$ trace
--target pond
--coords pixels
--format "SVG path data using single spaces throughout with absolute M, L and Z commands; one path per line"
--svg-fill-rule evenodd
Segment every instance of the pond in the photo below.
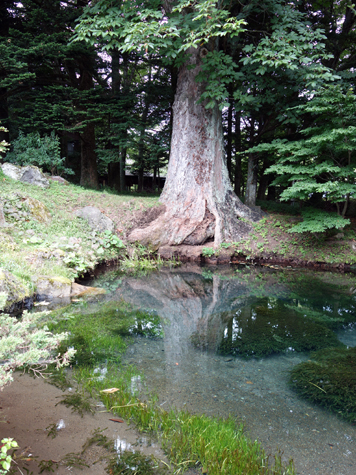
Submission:
M 118 276 L 112 273 L 100 278 L 94 285 L 106 287 L 110 291 L 103 299 L 113 301 L 122 299 L 148 312 L 148 318 L 131 327 L 132 340 L 125 357 L 124 364 L 134 364 L 145 376 L 133 378 L 132 384 L 143 393 L 156 392 L 162 408 L 176 407 L 199 413 L 225 417 L 229 415 L 244 423 L 246 431 L 252 439 L 258 439 L 267 453 L 283 452 L 284 460 L 293 457 L 298 475 L 350 475 L 356 473 L 356 431 L 355 420 L 346 407 L 334 405 L 334 411 L 301 397 L 289 384 L 291 368 L 309 360 L 311 351 L 326 349 L 322 355 L 331 354 L 329 348 L 337 348 L 336 352 L 356 346 L 356 281 L 354 276 L 327 272 L 313 272 L 290 269 L 248 268 L 184 266 L 173 270 L 166 269 L 141 277 Z M 317 398 L 331 391 L 332 383 L 307 375 L 300 388 L 314 389 Z

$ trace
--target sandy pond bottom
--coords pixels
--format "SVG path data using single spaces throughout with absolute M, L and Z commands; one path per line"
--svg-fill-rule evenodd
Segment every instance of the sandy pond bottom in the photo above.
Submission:
M 43 460 L 51 460 L 59 462 L 68 454 L 81 452 L 83 445 L 96 429 L 104 429 L 103 434 L 115 441 L 118 452 L 127 449 L 133 450 L 165 460 L 165 456 L 160 448 L 125 423 L 116 423 L 109 420 L 110 414 L 101 412 L 103 407 L 97 407 L 97 411 L 94 415 L 86 414 L 82 417 L 61 404 L 56 405 L 64 394 L 61 390 L 47 383 L 42 379 L 16 373 L 14 383 L 6 387 L 0 394 L 1 407 L 0 416 L 0 438 L 11 437 L 17 441 L 22 451 L 34 458 L 34 462 L 20 462 L 20 467 L 25 467 L 29 472 L 23 471 L 23 473 L 32 473 L 36 475 L 41 473 L 38 463 Z M 86 451 L 84 459 L 88 467 L 69 467 L 60 462 L 53 472 L 46 471 L 42 473 L 54 473 L 58 475 L 70 474 L 101 475 L 107 474 L 104 462 L 97 462 L 105 453 L 104 449 L 94 446 Z M 55 438 L 49 437 L 46 428 L 55 423 L 59 429 Z
M 306 359 L 301 355 L 289 355 L 256 360 L 246 360 L 209 355 L 199 351 L 181 353 L 175 352 L 172 360 L 171 348 L 167 347 L 162 340 L 146 341 L 141 339 L 129 348 L 126 360 L 128 364 L 133 363 L 145 373 L 145 388 L 158 394 L 163 408 L 176 407 L 215 416 L 232 416 L 245 424 L 246 431 L 253 440 L 258 439 L 268 455 L 280 450 L 285 461 L 293 457 L 297 475 L 356 475 L 356 427 L 341 420 L 329 412 L 300 399 L 286 385 L 287 373 L 290 367 Z M 141 381 L 133 381 L 134 386 Z

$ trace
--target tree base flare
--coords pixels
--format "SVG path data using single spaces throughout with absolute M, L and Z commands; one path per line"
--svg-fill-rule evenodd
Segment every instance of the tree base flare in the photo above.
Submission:
M 174 246 L 183 244 L 195 246 L 214 241 L 214 247 L 218 247 L 223 242 L 237 242 L 244 238 L 252 229 L 251 222 L 259 221 L 264 213 L 252 210 L 243 204 L 233 193 L 228 192 L 223 203 L 216 203 L 212 199 L 195 197 L 188 198 L 182 203 L 175 202 L 171 207 L 167 202 L 165 212 L 161 214 L 154 220 L 143 228 L 136 228 L 128 235 L 128 240 L 132 242 L 138 242 L 152 249 L 156 250 L 163 245 Z

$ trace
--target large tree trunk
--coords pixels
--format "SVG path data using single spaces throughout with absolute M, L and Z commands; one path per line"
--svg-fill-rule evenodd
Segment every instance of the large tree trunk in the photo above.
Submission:
M 251 221 L 257 221 L 262 216 L 241 203 L 233 191 L 227 171 L 223 141 L 221 114 L 217 105 L 211 109 L 206 109 L 204 103 L 198 103 L 205 84 L 196 82 L 195 78 L 200 69 L 201 59 L 207 52 L 206 48 L 192 49 L 188 51 L 191 55 L 189 60 L 179 71 L 177 87 L 173 109 L 173 128 L 170 158 L 166 182 L 160 201 L 166 205 L 166 211 L 162 214 L 146 228 L 134 230 L 128 238 L 132 241 L 139 241 L 156 249 L 162 245 L 174 245 L 185 244 L 198 245 L 213 239 L 216 247 L 222 242 L 238 241 L 250 231 L 251 226 L 240 218 Z M 194 65 L 193 70 L 188 67 Z

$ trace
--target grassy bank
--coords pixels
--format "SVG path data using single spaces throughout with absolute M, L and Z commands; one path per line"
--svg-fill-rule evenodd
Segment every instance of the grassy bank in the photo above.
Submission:
M 133 246 L 126 248 L 127 243 L 126 238 L 130 229 L 141 224 L 147 210 L 158 205 L 158 196 L 132 194 L 120 195 L 110 190 L 104 189 L 100 191 L 90 190 L 71 184 L 65 185 L 52 181 L 48 189 L 21 183 L 4 176 L 0 170 L 1 189 L 0 196 L 4 203 L 5 218 L 9 226 L 0 229 L 0 268 L 4 271 L 8 271 L 19 280 L 28 295 L 32 295 L 36 290 L 35 276 L 60 277 L 73 281 L 102 262 L 119 258 L 125 271 L 143 267 L 150 262 L 153 255 L 141 246 Z M 219 249 L 214 249 L 212 243 L 200 247 L 202 260 L 217 258 L 220 254 L 228 252 L 229 258 L 251 260 L 255 259 L 274 260 L 292 260 L 295 265 L 306 263 L 324 263 L 337 267 L 346 263 L 352 265 L 356 263 L 356 255 L 354 251 L 356 236 L 353 219 L 350 226 L 341 233 L 336 232 L 307 234 L 290 233 L 293 227 L 301 219 L 296 208 L 276 203 L 266 202 L 260 205 L 269 213 L 261 222 L 255 223 L 253 231 L 244 239 L 235 243 L 223 243 Z M 107 216 L 113 220 L 115 227 L 114 233 L 101 234 L 91 230 L 86 220 L 75 217 L 75 211 L 88 205 L 97 207 Z
M 120 258 L 125 255 L 125 249 L 121 242 L 125 237 L 126 230 L 132 226 L 133 214 L 153 206 L 158 202 L 158 197 L 118 195 L 105 190 L 101 191 L 88 190 L 74 185 L 63 185 L 53 181 L 48 189 L 21 183 L 4 176 L 0 168 L 0 178 L 1 182 L 0 197 L 4 203 L 5 218 L 8 226 L 0 229 L 0 268 L 11 273 L 24 287 L 28 295 L 32 295 L 36 290 L 35 276 L 60 277 L 73 281 L 87 271 L 95 268 L 98 263 Z M 74 212 L 85 206 L 95 206 L 114 221 L 115 227 L 114 233 L 98 233 L 91 230 L 86 220 L 75 217 Z M 136 258 L 145 256 L 143 250 L 136 249 Z M 36 204 L 36 208 L 31 213 L 30 205 Z

